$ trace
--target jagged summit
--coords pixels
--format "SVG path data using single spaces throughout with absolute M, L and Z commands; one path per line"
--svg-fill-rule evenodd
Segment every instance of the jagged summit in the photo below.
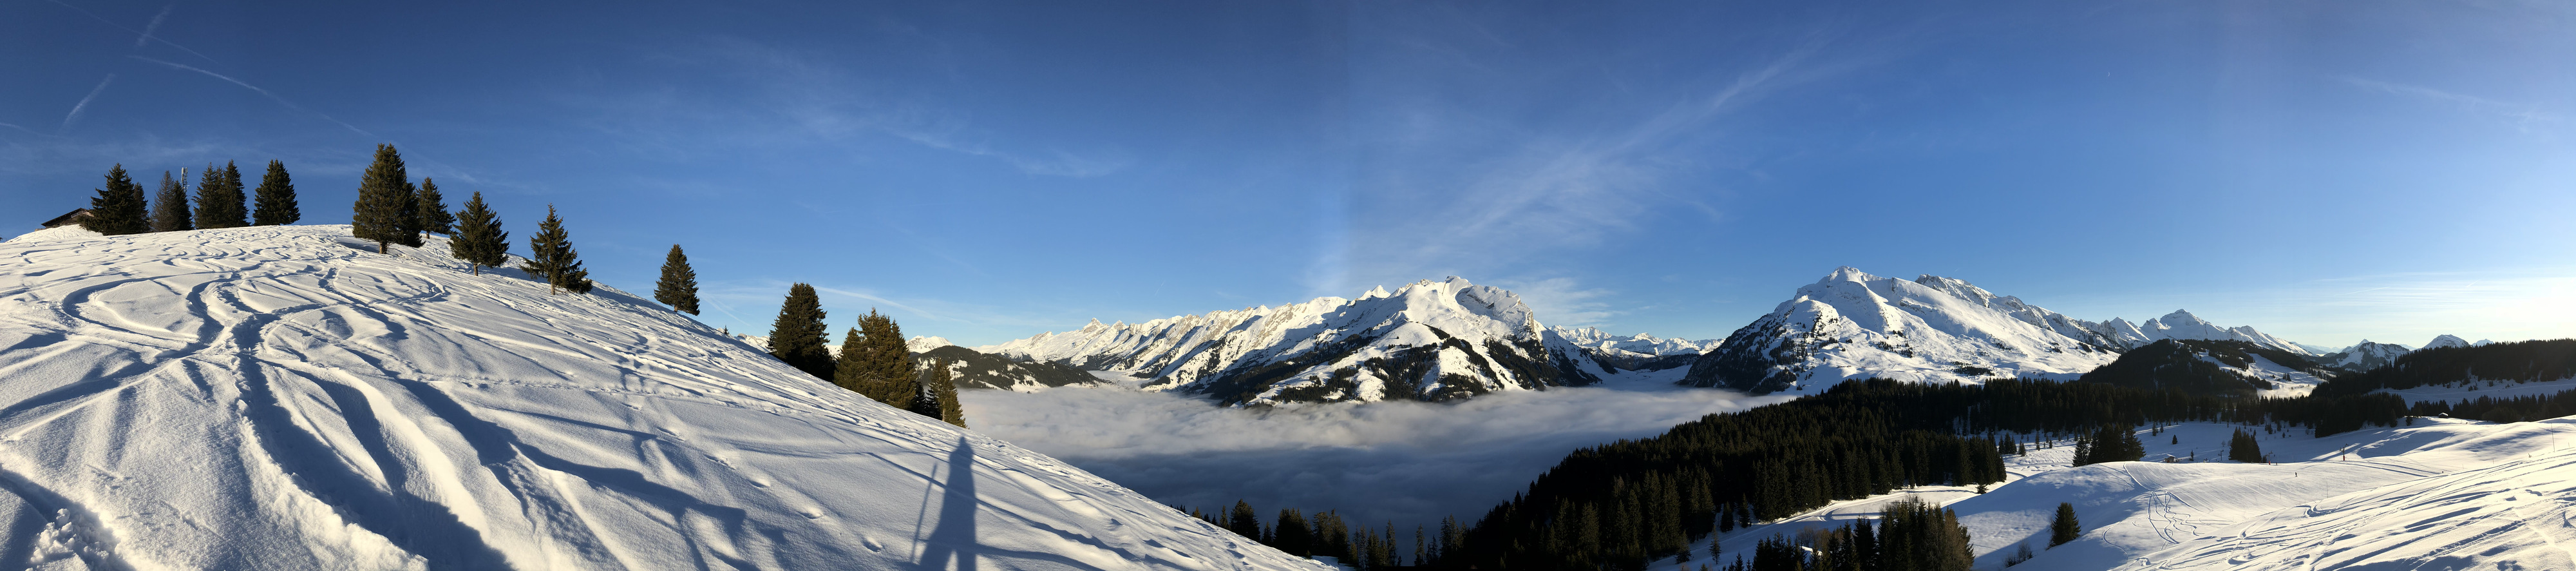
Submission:
M 2073 318 L 2027 303 L 2017 297 L 1997 295 L 1959 279 L 1924 274 L 1911 281 L 1879 277 L 1844 265 L 1817 282 L 1800 288 L 1795 296 L 1697 358 L 1683 383 L 1760 392 L 1821 390 L 1848 378 L 1878 377 L 1925 382 L 1975 382 L 1998 377 L 2021 376 L 2071 378 L 2111 361 L 2120 353 L 2166 339 L 2244 342 L 2305 357 L 2313 352 L 2249 327 L 2223 328 L 2182 310 L 2136 324 L 2120 318 L 2098 323 Z
M 1045 456 L 863 397 L 809 376 L 685 316 L 603 284 L 590 295 L 553 295 L 514 267 L 477 274 L 447 256 L 444 238 L 384 255 L 335 226 L 269 226 L 101 237 L 21 238 L 0 245 L 0 366 L 0 476 L 0 529 L 7 566 L 46 569 L 857 569 L 972 568 L 1319 569 Z
M 1574 344 L 1552 344 L 1533 312 L 1512 292 L 1452 276 L 1441 281 L 1421 280 L 1389 292 L 1375 287 L 1358 299 L 1324 297 L 1300 303 L 1170 317 L 1136 324 L 1089 325 L 1069 333 L 1050 333 L 977 349 L 1021 359 L 1068 364 L 1086 369 L 1121 371 L 1147 378 L 1146 388 L 1208 394 L 1230 405 L 1381 400 L 1449 400 L 1497 391 L 1595 383 L 1607 371 Z

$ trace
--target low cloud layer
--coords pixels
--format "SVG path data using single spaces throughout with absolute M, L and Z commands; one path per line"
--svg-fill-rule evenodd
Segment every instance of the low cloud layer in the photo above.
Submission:
M 1649 436 L 1708 414 L 1739 410 L 1782 400 L 1717 390 L 1673 390 L 1668 383 L 1640 380 L 1603 387 L 1495 394 L 1452 404 L 1401 402 L 1285 406 L 1268 410 L 1227 409 L 1189 396 L 1109 388 L 1068 387 L 1033 393 L 969 391 L 960 394 L 970 423 L 979 431 L 1050 455 L 1169 504 L 1219 509 L 1247 499 L 1270 522 L 1280 508 L 1337 509 L 1356 524 L 1436 527 L 1441 516 L 1454 515 L 1470 524 L 1576 449 L 1619 439 Z

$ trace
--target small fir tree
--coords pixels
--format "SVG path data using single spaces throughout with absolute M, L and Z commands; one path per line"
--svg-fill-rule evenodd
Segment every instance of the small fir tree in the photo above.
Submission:
M 834 365 L 832 355 L 825 349 L 826 337 L 825 312 L 820 306 L 819 299 L 813 287 L 803 282 L 792 285 L 769 335 L 767 348 L 770 354 L 789 365 L 821 379 L 834 379 Z
M 445 210 L 443 199 L 432 179 L 424 178 L 420 185 L 417 197 L 416 211 L 417 215 L 416 225 L 424 232 L 443 235 L 453 235 L 457 232 L 456 220 L 452 214 Z
M 188 195 L 183 182 L 166 171 L 154 197 L 151 218 L 151 231 L 156 232 L 183 231 L 195 229 L 190 212 Z
M 2060 503 L 2051 522 L 2050 548 L 2072 541 L 2080 537 L 2082 532 L 2074 509 L 2071 503 Z
M 539 232 L 531 237 L 531 260 L 522 266 L 525 271 L 548 282 L 550 295 L 559 289 L 576 293 L 589 293 L 593 287 L 564 228 L 553 206 L 549 204 L 549 215 L 540 223 Z
M 254 225 L 280 225 L 293 224 L 301 218 L 290 176 L 282 161 L 272 160 L 269 164 L 260 186 L 256 189 L 252 216 Z
M 83 228 L 105 235 L 137 234 L 151 231 L 151 225 L 147 218 L 148 203 L 143 189 L 131 180 L 118 163 L 106 175 L 106 188 L 95 189 L 98 195 L 91 200 L 91 217 L 80 222 Z
M 246 200 L 237 167 L 229 161 L 222 169 L 216 169 L 210 164 L 198 188 L 195 215 L 195 226 L 201 229 L 233 228 L 247 226 Z
M 680 245 L 674 244 L 667 255 L 654 294 L 656 301 L 666 304 L 680 312 L 695 315 L 700 313 L 696 282 L 694 272 Z
M 451 254 L 458 259 L 469 262 L 474 274 L 478 275 L 481 267 L 500 267 L 507 262 L 508 234 L 502 228 L 503 224 L 485 203 L 478 191 L 471 196 L 464 210 L 457 213 L 458 234 L 450 243 Z
M 864 395 L 868 394 L 867 387 L 857 379 L 866 375 L 857 374 L 861 366 L 854 363 L 867 349 L 863 339 L 863 335 L 856 327 L 848 329 L 832 364 L 833 375 L 828 377 L 837 386 Z
M 2260 450 L 2258 438 L 2250 432 L 2239 428 L 2232 434 L 2229 447 L 2228 459 L 2233 461 L 2251 463 L 2265 463 L 2266 459 Z
M 962 409 L 956 400 L 954 379 L 949 368 L 950 363 L 938 362 L 932 365 L 921 382 L 914 402 L 908 410 L 961 427 L 967 426 L 962 417 Z
M 380 253 L 386 253 L 390 244 L 417 245 L 418 233 L 406 231 L 414 218 L 412 211 L 415 202 L 404 165 L 396 149 L 391 144 L 379 144 L 373 161 L 363 175 L 352 223 L 352 234 L 358 238 L 378 243 Z

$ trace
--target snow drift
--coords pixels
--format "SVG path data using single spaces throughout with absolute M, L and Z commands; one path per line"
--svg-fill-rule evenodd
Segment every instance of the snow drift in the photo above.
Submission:
M 1319 568 L 1187 517 L 1135 493 L 1036 453 L 870 401 L 804 375 L 712 329 L 610 287 L 591 295 L 554 295 L 513 269 L 470 275 L 437 242 L 385 256 L 349 237 L 347 226 L 291 226 L 98 237 L 51 230 L 0 244 L 0 431 L 0 565 L 53 569 L 793 569 L 797 568 L 1170 569 Z

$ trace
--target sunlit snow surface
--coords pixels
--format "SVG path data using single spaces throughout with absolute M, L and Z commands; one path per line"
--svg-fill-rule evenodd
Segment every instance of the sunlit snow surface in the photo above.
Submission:
M 514 269 L 471 275 L 436 242 L 387 257 L 348 237 L 347 226 L 291 226 L 98 237 L 75 230 L 45 231 L 0 244 L 0 490 L 0 566 L 52 569 L 1314 569 L 1314 565 L 1241 540 L 1110 482 L 1001 441 L 877 404 L 807 376 L 683 316 L 605 286 L 592 295 L 553 295 Z

